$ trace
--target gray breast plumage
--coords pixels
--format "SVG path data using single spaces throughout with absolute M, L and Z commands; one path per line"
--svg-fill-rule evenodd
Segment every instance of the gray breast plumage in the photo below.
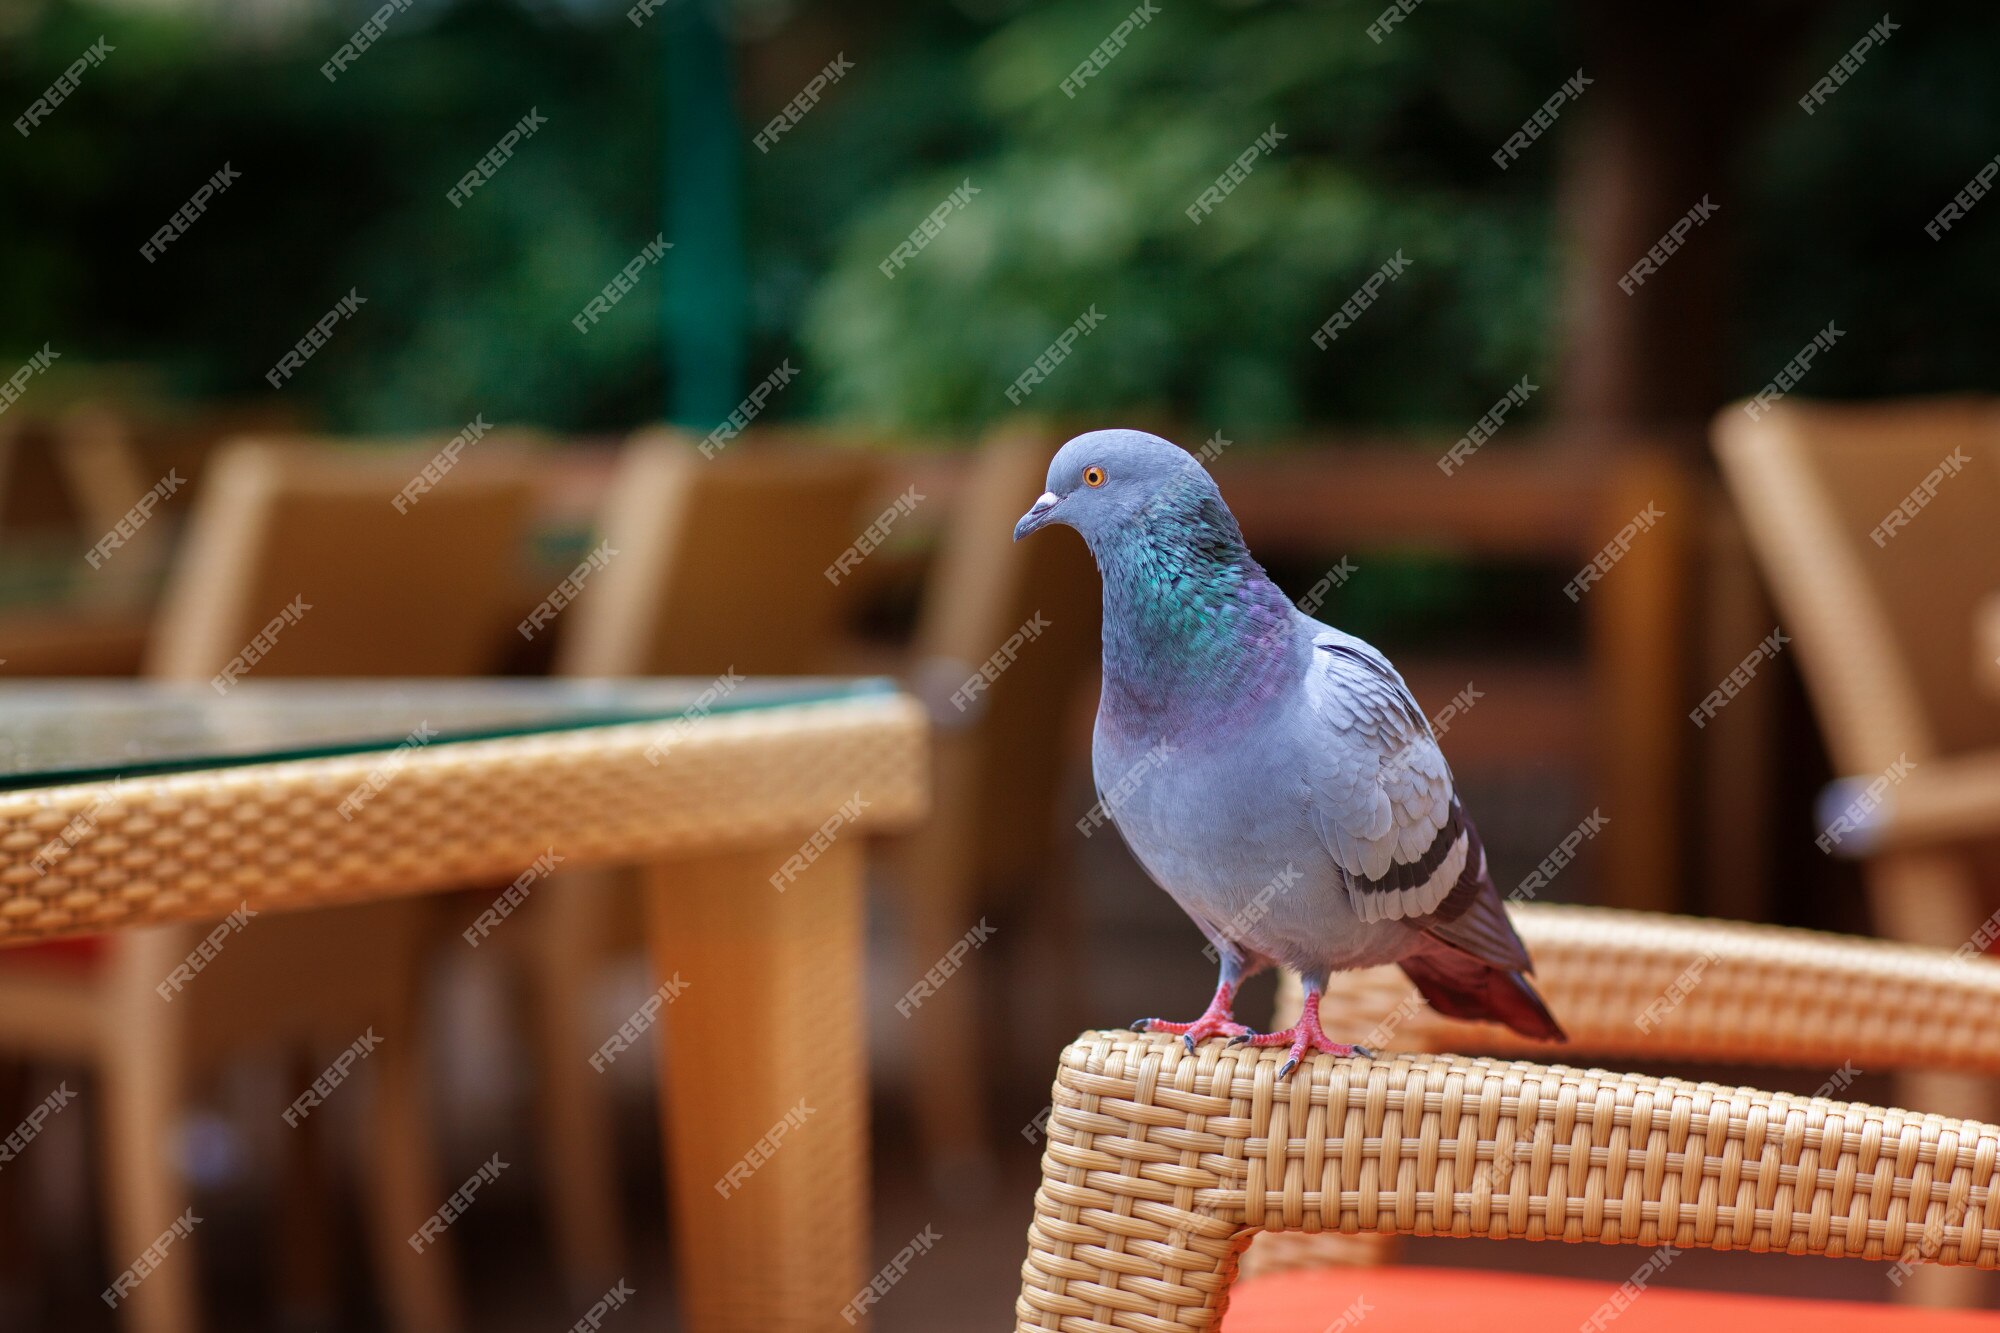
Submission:
M 1298 691 L 1288 691 L 1222 727 L 1156 728 L 1139 740 L 1122 734 L 1100 715 L 1092 756 L 1103 817 L 1115 825 L 1142 865 L 1214 941 L 1219 935 L 1260 956 L 1307 973 L 1392 962 L 1413 948 L 1418 933 L 1402 920 L 1363 921 L 1354 908 L 1346 873 L 1333 858 L 1315 824 L 1320 800 L 1312 776 L 1323 762 L 1308 751 L 1324 739 L 1295 725 L 1306 702 Z

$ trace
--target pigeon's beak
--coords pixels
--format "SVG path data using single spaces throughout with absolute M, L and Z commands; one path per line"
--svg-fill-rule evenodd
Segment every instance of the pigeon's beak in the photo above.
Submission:
M 1018 521 L 1013 531 L 1013 539 L 1018 542 L 1021 538 L 1045 525 L 1061 498 L 1052 492 L 1044 492 Z

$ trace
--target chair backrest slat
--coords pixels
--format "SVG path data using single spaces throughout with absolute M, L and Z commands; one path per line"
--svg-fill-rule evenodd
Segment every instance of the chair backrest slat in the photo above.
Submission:
M 824 571 L 856 540 L 867 520 L 860 512 L 878 473 L 875 457 L 855 450 L 813 449 L 740 441 L 710 460 L 679 432 L 655 429 L 630 442 L 620 462 L 600 534 L 613 552 L 573 610 L 557 658 L 560 675 L 715 675 L 729 668 L 747 675 L 809 674 L 831 670 L 852 593 L 852 580 L 832 581 Z
M 422 676 L 483 674 L 496 669 L 506 644 L 511 612 L 525 591 L 520 562 L 532 497 L 531 483 L 500 439 L 490 437 L 444 481 L 399 511 L 393 502 L 442 441 L 413 449 L 367 450 L 323 442 L 243 440 L 224 447 L 210 465 L 149 646 L 147 674 L 166 679 L 208 680 L 275 619 L 283 623 L 254 668 L 268 676 Z
M 1721 413 L 1712 434 L 1722 470 L 1778 604 L 1784 629 L 1796 638 L 1805 673 L 1838 764 L 1852 772 L 1875 772 L 1900 758 L 1986 749 L 2000 743 L 2000 696 L 1988 685 L 1991 664 L 1981 660 L 1980 608 L 2000 587 L 2000 405 L 1978 397 L 1853 406 L 1783 402 L 1754 421 L 1740 406 Z

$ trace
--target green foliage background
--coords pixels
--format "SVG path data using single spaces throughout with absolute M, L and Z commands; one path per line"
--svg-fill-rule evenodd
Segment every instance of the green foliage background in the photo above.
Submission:
M 1580 63 L 1569 4 L 1429 0 L 1381 44 L 1365 34 L 1378 4 L 1173 1 L 1073 100 L 1057 84 L 1133 6 L 1125 0 L 852 7 L 819 1 L 732 8 L 745 68 L 809 59 L 801 74 L 746 79 L 741 102 L 752 379 L 787 355 L 806 372 L 774 410 L 901 428 L 971 428 L 1006 412 L 1005 385 L 1090 304 L 1107 320 L 1033 399 L 1039 410 L 1163 414 L 1250 437 L 1313 424 L 1462 426 L 1524 371 L 1549 377 L 1561 320 L 1553 189 L 1570 125 L 1560 122 L 1504 174 L 1488 156 Z M 335 84 L 317 70 L 375 5 L 340 5 L 286 32 L 67 0 L 27 0 L 0 23 L 0 106 L 10 121 L 101 33 L 117 49 L 34 134 L 0 139 L 0 353 L 53 345 L 74 361 L 138 360 L 163 366 L 187 393 L 268 395 L 262 372 L 350 287 L 370 301 L 286 391 L 344 430 L 455 427 L 475 412 L 567 430 L 616 430 L 658 416 L 667 397 L 658 280 L 641 284 L 586 338 L 567 319 L 659 229 L 668 191 L 661 85 L 668 8 L 639 29 L 609 0 L 420 0 Z M 1754 390 L 1829 318 L 1851 335 L 1812 372 L 1819 394 L 1998 387 L 1990 315 L 2000 288 L 2000 204 L 1933 243 L 1921 226 L 2000 146 L 2000 14 L 1968 3 L 1940 3 L 1909 22 L 1815 117 L 1790 103 L 1880 12 L 1848 3 L 1817 9 L 1804 58 L 1772 62 L 1773 111 L 1726 188 L 1742 229 L 1733 355 L 1740 390 Z M 842 45 L 857 67 L 767 156 L 748 138 L 801 80 Z M 1412 267 L 1329 353 L 1307 335 L 1399 249 Z M 444 193 L 532 105 L 549 119 L 491 184 L 455 210 Z M 244 176 L 154 265 L 137 248 L 226 159 Z M 953 187 L 968 179 L 980 192 L 892 282 L 876 266 Z M 1287 137 L 1200 226 L 1182 210 L 1273 123 Z

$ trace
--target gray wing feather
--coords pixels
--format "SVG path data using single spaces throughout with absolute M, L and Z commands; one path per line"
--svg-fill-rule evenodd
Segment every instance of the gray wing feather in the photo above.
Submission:
M 1437 911 L 1465 871 L 1470 843 L 1456 804 L 1450 772 L 1429 725 L 1400 677 L 1381 654 L 1361 640 L 1328 628 L 1314 635 L 1314 653 L 1305 691 L 1308 707 L 1328 733 L 1326 745 L 1312 747 L 1315 768 L 1309 777 L 1317 835 L 1341 871 L 1354 911 L 1363 920 L 1406 919 L 1417 925 Z

